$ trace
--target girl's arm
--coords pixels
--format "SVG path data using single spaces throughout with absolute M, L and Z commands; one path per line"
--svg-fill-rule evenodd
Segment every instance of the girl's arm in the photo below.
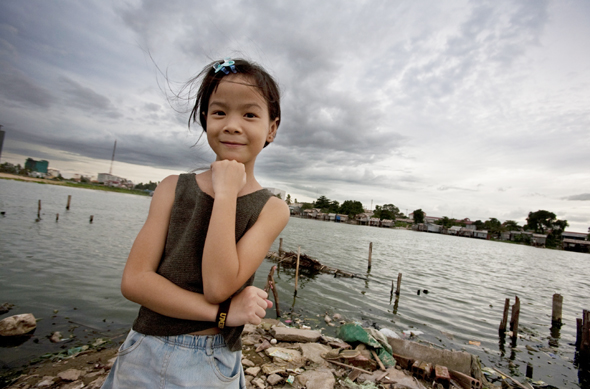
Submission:
M 206 321 L 215 321 L 218 305 L 208 302 L 202 294 L 194 293 L 181 288 L 162 276 L 156 273 L 165 245 L 178 176 L 169 176 L 159 184 L 153 196 L 147 220 L 138 235 L 133 245 L 124 270 L 121 286 L 122 294 L 128 299 L 163 315 L 182 319 Z M 259 324 L 268 306 L 267 293 L 255 287 L 251 287 L 246 289 L 237 296 L 238 303 L 230 306 L 227 325 L 232 326 L 238 326 L 246 323 Z
M 204 248 L 202 267 L 204 293 L 206 300 L 210 303 L 217 304 L 226 300 L 248 280 L 263 261 L 271 245 L 286 225 L 289 219 L 289 209 L 285 202 L 275 197 L 271 197 L 265 205 L 256 222 L 236 244 L 235 239 L 235 226 L 237 194 L 244 185 L 244 166 L 236 161 L 216 161 L 212 166 L 213 184 L 215 195 L 213 208 Z

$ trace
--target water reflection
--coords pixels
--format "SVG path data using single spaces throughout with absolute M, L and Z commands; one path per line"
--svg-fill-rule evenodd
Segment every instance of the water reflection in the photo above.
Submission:
M 550 328 L 550 336 L 548 339 L 548 343 L 550 347 L 558 348 L 559 346 L 560 332 L 561 326 L 555 325 Z

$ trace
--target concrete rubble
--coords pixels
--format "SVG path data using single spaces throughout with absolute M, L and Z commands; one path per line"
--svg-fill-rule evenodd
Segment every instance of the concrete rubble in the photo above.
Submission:
M 374 349 L 362 343 L 347 343 L 339 339 L 326 336 L 317 331 L 287 327 L 281 320 L 265 319 L 259 326 L 246 325 L 243 334 L 243 352 L 242 361 L 248 389 L 285 388 L 311 389 L 354 388 L 364 389 L 381 388 L 404 388 L 409 389 L 442 388 L 449 389 L 467 387 L 443 374 L 448 367 L 442 368 L 441 363 L 448 360 L 451 364 L 447 369 L 455 369 L 471 380 L 470 387 L 494 388 L 482 376 L 477 358 L 469 354 L 436 349 L 405 340 L 386 338 L 393 352 L 395 366 L 383 366 Z M 45 362 L 53 365 L 52 376 L 40 368 L 31 368 L 29 372 L 18 377 L 8 388 L 30 389 L 37 388 L 100 388 L 115 360 L 116 350 L 113 348 L 83 353 L 70 359 Z M 337 322 L 342 318 L 334 314 L 330 319 Z M 100 359 L 92 358 L 92 353 L 100 354 Z

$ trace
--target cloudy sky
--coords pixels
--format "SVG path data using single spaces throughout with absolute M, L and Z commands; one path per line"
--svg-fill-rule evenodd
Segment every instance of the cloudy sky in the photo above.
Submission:
M 186 102 L 169 97 L 211 60 L 226 57 L 242 57 L 258 62 L 279 80 L 283 95 L 283 115 L 276 142 L 262 152 L 257 162 L 257 176 L 263 185 L 282 189 L 300 201 L 311 201 L 322 195 L 334 200 L 359 200 L 367 207 L 392 202 L 404 212 L 422 208 L 428 215 L 487 220 L 491 217 L 524 222 L 528 212 L 545 209 L 570 222 L 569 230 L 586 232 L 590 223 L 590 2 L 584 0 L 468 1 L 220 1 L 105 1 L 0 1 L 0 123 L 6 132 L 1 162 L 24 163 L 25 158 L 46 159 L 66 176 L 76 172 L 92 176 L 109 170 L 114 140 L 118 141 L 113 173 L 140 183 L 208 165 L 214 159 L 206 144 L 196 144 L 201 127 L 187 128 Z

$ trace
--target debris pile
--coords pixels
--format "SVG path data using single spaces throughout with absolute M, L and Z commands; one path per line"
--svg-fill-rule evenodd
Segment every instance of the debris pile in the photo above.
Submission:
M 336 277 L 355 278 L 366 279 L 365 276 L 330 267 L 322 264 L 317 260 L 302 253 L 299 256 L 299 268 L 301 272 L 312 274 L 324 273 L 327 274 L 332 274 Z M 295 252 L 285 252 L 281 255 L 275 252 L 269 251 L 266 258 L 274 262 L 276 262 L 281 266 L 287 268 L 297 268 L 297 258 L 298 254 Z

